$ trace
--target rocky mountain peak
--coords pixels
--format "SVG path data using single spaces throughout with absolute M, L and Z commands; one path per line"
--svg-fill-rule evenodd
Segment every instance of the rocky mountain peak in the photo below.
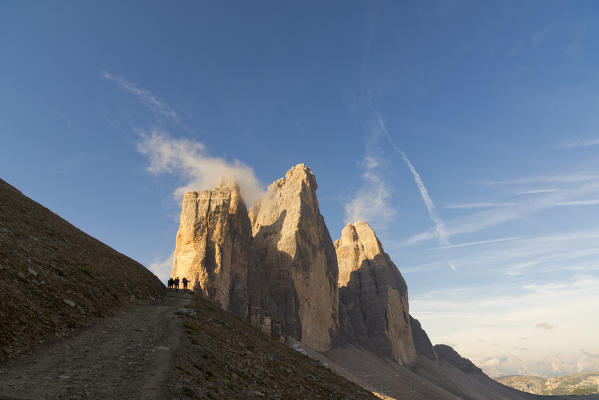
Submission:
M 229 183 L 224 183 L 212 190 L 186 193 L 183 198 L 179 229 L 177 235 L 172 276 L 185 277 L 190 280 L 192 288 L 219 305 L 243 318 L 247 317 L 249 307 L 247 286 L 248 272 L 255 264 L 255 256 L 251 239 L 251 229 L 246 207 L 237 185 Z
M 320 212 L 316 194 L 317 185 L 315 177 L 309 168 L 303 164 L 298 164 L 289 170 L 284 177 L 270 185 L 265 195 L 254 203 L 249 212 L 257 255 L 268 276 L 271 296 L 280 307 L 279 311 L 283 333 L 299 339 L 304 343 L 318 350 L 326 350 L 330 348 L 332 339 L 338 330 L 338 292 L 337 288 L 338 270 L 335 250 L 323 217 Z
M 271 184 L 263 197 L 255 201 L 248 213 L 237 185 L 224 182 L 212 190 L 187 193 L 184 197 L 175 253 L 173 275 L 189 277 L 193 287 L 205 297 L 223 308 L 260 325 L 270 324 L 270 334 L 290 336 L 319 351 L 328 350 L 338 332 L 338 270 L 335 250 L 323 217 L 320 213 L 316 192 L 317 184 L 312 171 L 302 163 L 289 170 L 284 177 Z
M 384 252 L 381 244 L 372 228 L 365 222 L 350 223 L 343 229 L 341 238 L 335 242 L 339 271 L 340 320 L 343 337 L 351 342 L 355 342 L 383 356 L 405 364 L 414 361 L 416 354 L 412 332 L 410 325 L 407 286 L 401 274 L 388 255 Z
M 338 254 L 339 270 L 339 287 L 346 286 L 350 278 L 350 273 L 359 268 L 364 260 L 374 260 L 378 254 L 384 254 L 383 248 L 375 233 L 368 223 L 361 221 L 347 224 L 342 231 L 341 238 L 334 243 Z

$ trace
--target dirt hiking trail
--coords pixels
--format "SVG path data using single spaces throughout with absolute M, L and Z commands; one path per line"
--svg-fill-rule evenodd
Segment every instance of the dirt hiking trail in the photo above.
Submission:
M 183 334 L 183 323 L 178 315 L 191 300 L 192 295 L 171 293 L 157 304 L 137 306 L 96 322 L 93 326 L 66 340 L 51 345 L 33 354 L 0 366 L 0 399 L 140 399 L 156 399 L 169 398 L 163 393 L 164 383 L 172 366 L 174 352 Z

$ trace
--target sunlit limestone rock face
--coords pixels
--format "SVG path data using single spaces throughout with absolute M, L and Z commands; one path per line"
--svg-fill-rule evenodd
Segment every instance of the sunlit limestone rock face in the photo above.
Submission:
M 325 351 L 329 349 L 338 330 L 338 272 L 336 255 L 333 243 L 320 211 L 316 195 L 317 183 L 310 169 L 300 163 L 287 172 L 286 176 L 270 185 L 265 196 L 254 203 L 249 212 L 258 260 L 265 272 L 270 297 L 279 309 L 273 310 L 274 318 L 280 319 L 282 334 L 299 339 L 303 343 L 319 351 Z
M 255 256 L 252 244 L 251 229 L 246 206 L 236 185 L 223 185 L 212 190 L 186 193 L 183 198 L 179 229 L 177 235 L 172 276 L 189 279 L 193 289 L 223 308 L 243 318 L 247 318 L 250 307 L 250 297 L 248 293 L 248 276 L 255 267 Z
M 335 242 L 339 271 L 340 319 L 342 334 L 347 340 L 355 342 L 378 354 L 404 364 L 414 361 L 416 357 L 416 352 L 410 325 L 407 286 L 399 270 L 384 251 L 380 242 L 371 227 L 365 221 L 349 224 L 343 229 L 341 238 Z

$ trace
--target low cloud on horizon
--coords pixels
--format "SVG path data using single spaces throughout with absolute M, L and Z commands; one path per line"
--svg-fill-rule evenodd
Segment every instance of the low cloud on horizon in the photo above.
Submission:
M 542 322 L 535 325 L 535 328 L 543 329 L 547 330 L 551 330 L 557 328 L 557 326 L 555 325 L 553 325 L 547 322 Z

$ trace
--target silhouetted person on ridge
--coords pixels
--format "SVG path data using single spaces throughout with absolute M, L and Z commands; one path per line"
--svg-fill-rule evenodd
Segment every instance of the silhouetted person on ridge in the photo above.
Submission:
M 168 281 L 168 289 L 172 290 L 173 288 L 174 282 L 173 278 L 169 278 Z
M 179 290 L 179 285 L 180 281 L 179 277 L 176 277 L 175 281 L 174 279 L 174 284 L 177 291 Z
M 183 287 L 184 291 L 187 291 L 188 287 L 188 284 L 189 282 L 184 276 L 182 280 L 183 284 Z

